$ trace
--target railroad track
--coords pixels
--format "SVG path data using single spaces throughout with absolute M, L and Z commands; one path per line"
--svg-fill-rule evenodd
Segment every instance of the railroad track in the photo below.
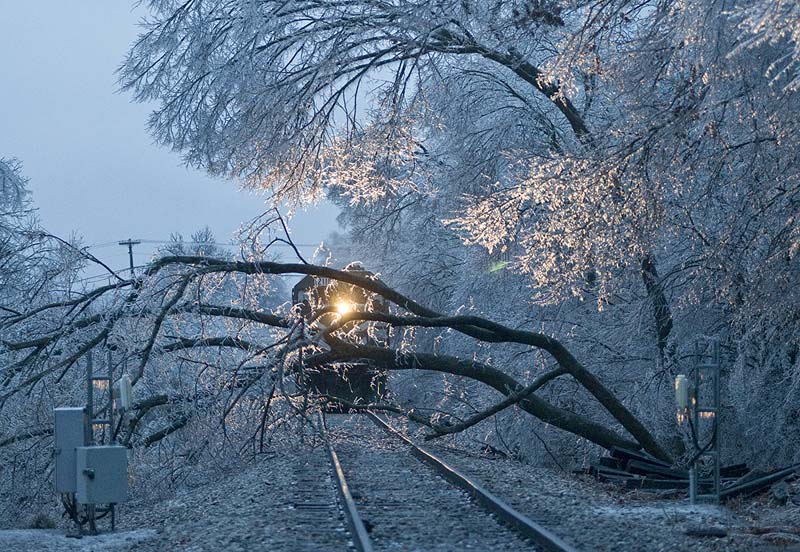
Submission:
M 328 439 L 328 449 L 344 512 L 356 549 L 362 552 L 390 550 L 449 551 L 457 550 L 506 551 L 543 550 L 561 552 L 576 551 L 545 528 L 525 517 L 471 479 L 393 430 L 376 416 L 369 414 L 371 420 L 359 415 L 336 415 L 328 417 L 325 424 L 334 432 L 348 435 L 334 448 Z M 417 458 L 432 468 L 422 470 Z M 383 430 L 393 436 L 386 440 Z
M 305 458 L 305 462 L 293 464 L 289 475 L 292 481 L 292 494 L 289 502 L 285 507 L 288 511 L 281 513 L 289 520 L 288 525 L 297 538 L 293 549 L 299 551 L 344 550 L 348 547 L 345 523 L 349 517 L 345 514 L 343 520 L 337 504 L 330 492 L 336 476 L 330 477 L 323 455 L 311 454 Z

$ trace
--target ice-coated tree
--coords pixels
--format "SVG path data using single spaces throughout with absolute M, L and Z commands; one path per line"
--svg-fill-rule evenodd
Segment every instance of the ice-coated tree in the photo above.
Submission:
M 594 303 L 604 314 L 579 311 L 582 322 L 565 326 L 600 349 L 601 368 L 647 373 L 665 390 L 692 339 L 707 335 L 722 337 L 735 369 L 731 399 L 734 411 L 745 403 L 733 397 L 750 383 L 766 392 L 769 381 L 797 381 L 796 363 L 797 193 L 794 2 L 719 2 L 714 0 L 612 1 L 350 2 L 150 2 L 154 15 L 122 67 L 121 82 L 141 99 L 161 102 L 150 123 L 160 141 L 185 153 L 188 162 L 240 177 L 281 197 L 305 201 L 327 191 L 339 199 L 363 253 L 389 264 L 379 270 L 407 275 L 408 283 L 453 309 L 480 293 L 467 266 L 481 255 L 455 246 L 457 239 L 487 248 L 486 267 L 508 262 L 507 269 L 528 275 L 529 294 L 511 284 L 514 304 L 523 296 L 557 311 L 577 300 Z M 795 424 L 797 407 L 788 396 L 759 411 Z M 542 310 L 532 318 L 554 320 L 556 330 L 569 320 Z M 607 333 L 606 315 L 631 319 Z M 750 347 L 771 352 L 754 365 Z M 758 429 L 764 442 L 783 442 Z M 649 415 L 665 417 L 666 402 Z M 631 380 L 631 374 L 614 373 L 614 379 Z M 615 352 L 610 366 L 602 349 Z M 760 383 L 749 380 L 777 371 Z
M 355 1 L 151 0 L 152 15 L 121 67 L 120 80 L 139 100 L 157 102 L 150 126 L 158 141 L 183 153 L 187 162 L 268 190 L 276 200 L 307 202 L 326 194 L 339 204 L 350 232 L 339 245 L 341 264 L 360 259 L 380 275 L 380 282 L 315 264 L 266 262 L 262 252 L 222 260 L 177 249 L 155 260 L 144 274 L 72 298 L 56 297 L 6 317 L 0 326 L 6 338 L 0 409 L 75 373 L 77 358 L 107 342 L 124 356 L 136 383 L 137 405 L 119 436 L 140 449 L 169 447 L 171 461 L 224 458 L 260 447 L 300 409 L 297 354 L 303 348 L 306 367 L 366 358 L 398 376 L 407 395 L 383 406 L 427 424 L 433 436 L 467 429 L 510 449 L 544 440 L 561 457 L 590 446 L 636 446 L 670 460 L 682 452 L 672 411 L 671 376 L 690 367 L 693 340 L 707 336 L 721 338 L 726 365 L 725 438 L 744 457 L 766 449 L 771 461 L 796 461 L 799 415 L 800 255 L 797 101 L 790 2 L 644 1 Z M 301 324 L 296 311 L 263 300 L 275 292 L 270 275 L 311 274 L 359 285 L 395 304 L 391 314 L 354 311 L 329 328 Z M 347 338 L 355 322 L 389 324 L 394 331 L 392 348 L 366 347 Z M 502 421 L 488 429 L 478 423 L 498 413 Z M 401 401 L 414 398 L 416 411 Z
M 14 382 L 29 379 L 32 374 L 21 365 L 9 359 L 24 358 L 26 354 L 14 349 L 14 343 L 25 338 L 26 330 L 13 325 L 14 320 L 50 301 L 72 298 L 80 287 L 76 279 L 88 255 L 78 247 L 78 240 L 63 241 L 50 235 L 38 224 L 27 183 L 18 160 L 0 158 L 0 328 L 0 356 L 6 360 L 0 369 L 0 385 L 5 389 Z M 50 464 L 51 408 L 73 392 L 71 386 L 65 381 L 63 386 L 40 386 L 37 394 L 10 399 L 7 395 L 0 399 L 0 462 L 3 468 L 0 478 L 0 524 L 34 504 L 47 499 L 43 476 Z M 46 316 L 39 320 L 39 332 L 58 322 Z M 36 346 L 27 352 L 37 351 Z M 56 350 L 50 354 L 61 354 Z
M 229 254 L 216 241 L 214 234 L 208 226 L 206 226 L 192 233 L 188 242 L 185 241 L 183 235 L 179 232 L 171 233 L 169 242 L 159 248 L 157 255 L 195 255 L 222 258 Z
M 19 162 L 13 159 L 7 160 L 0 157 L 0 292 L 6 297 L 10 297 L 17 293 L 21 292 L 21 279 L 25 279 L 25 274 L 26 269 L 24 261 L 18 254 L 21 247 L 22 234 L 29 214 L 29 194 L 24 177 L 22 177 Z

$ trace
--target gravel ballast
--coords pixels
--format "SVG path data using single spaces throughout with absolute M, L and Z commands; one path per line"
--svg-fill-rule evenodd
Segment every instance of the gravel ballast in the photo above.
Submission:
M 443 552 L 469 550 L 481 551 L 518 552 L 537 550 L 533 545 L 497 521 L 463 491 L 440 477 L 429 467 L 420 463 L 411 453 L 405 443 L 390 438 L 365 416 L 328 416 L 329 436 L 338 455 L 349 487 L 376 551 L 429 551 Z
M 770 512 L 779 520 L 771 518 L 773 525 L 792 527 L 798 519 L 797 508 L 778 509 L 764 504 L 747 515 L 741 504 L 727 505 L 691 505 L 687 499 L 664 499 L 650 493 L 626 491 L 615 486 L 601 484 L 587 476 L 577 476 L 493 456 L 470 453 L 458 448 L 447 446 L 444 441 L 424 442 L 416 439 L 418 445 L 434 454 L 503 499 L 518 511 L 549 529 L 580 550 L 588 551 L 677 552 L 712 551 L 739 552 L 789 550 L 782 546 L 795 544 L 794 536 L 785 534 L 771 539 L 755 533 L 759 518 Z
M 349 550 L 349 543 L 323 446 L 298 446 L 293 449 L 259 460 L 243 473 L 178 496 L 151 509 L 132 512 L 123 523 L 130 527 L 152 526 L 157 530 L 157 537 L 135 547 L 143 551 L 181 550 L 192 551 L 291 551 Z
M 119 508 L 118 532 L 79 539 L 65 538 L 63 529 L 17 529 L 0 532 L 0 552 L 146 551 L 353 551 L 338 502 L 325 448 L 318 439 L 314 444 L 280 445 L 242 470 L 219 474 L 205 485 L 183 490 L 160 502 L 133 501 Z M 588 477 L 522 464 L 517 461 L 470 452 L 445 440 L 427 442 L 417 439 L 418 443 L 578 549 L 585 551 L 675 552 L 680 551 L 800 551 L 800 479 L 785 483 L 785 499 L 778 505 L 768 493 L 719 506 L 691 506 L 687 500 L 662 499 L 653 494 L 601 484 Z M 504 528 L 409 453 L 406 444 L 383 433 L 364 416 L 331 432 L 356 500 L 380 549 L 405 551 L 532 550 L 531 544 L 505 535 Z M 415 490 L 420 514 L 400 514 L 404 501 L 391 493 L 405 487 Z M 402 525 L 410 540 L 398 541 L 394 525 Z M 375 508 L 388 514 L 391 524 L 381 520 Z M 473 537 L 462 522 L 484 536 Z M 457 512 L 458 521 L 438 512 Z M 447 545 L 439 538 L 444 533 L 450 538 Z M 426 472 L 430 478 L 418 483 Z
M 154 505 L 138 502 L 131 502 L 119 508 L 117 531 L 79 539 L 67 538 L 64 530 L 32 530 L 0 531 L 0 551 L 46 552 L 101 551 L 161 552 L 170 550 L 194 552 L 285 551 L 349 551 L 351 547 L 336 497 L 335 487 L 331 478 L 325 448 L 318 441 L 315 446 L 296 446 L 267 454 L 239 473 L 223 474 L 206 485 L 181 492 Z M 102 531 L 108 531 L 105 519 L 97 523 Z

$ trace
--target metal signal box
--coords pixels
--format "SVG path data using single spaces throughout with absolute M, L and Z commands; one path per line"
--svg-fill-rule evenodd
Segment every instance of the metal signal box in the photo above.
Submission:
M 109 446 L 95 446 L 79 447 L 76 454 L 77 482 L 76 499 L 79 504 L 116 504 L 125 502 L 127 498 L 128 475 L 127 464 L 127 447 L 111 445 Z
M 85 409 L 80 407 L 54 409 L 55 473 L 56 493 L 75 493 L 77 489 L 76 466 L 76 451 L 78 447 L 83 447 L 86 443 L 86 430 L 88 419 Z

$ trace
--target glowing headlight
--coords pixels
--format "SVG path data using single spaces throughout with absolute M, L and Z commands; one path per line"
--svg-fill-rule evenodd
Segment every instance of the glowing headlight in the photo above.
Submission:
M 336 308 L 337 312 L 341 315 L 345 315 L 353 310 L 353 305 L 349 302 L 345 301 L 341 301 L 337 303 Z

